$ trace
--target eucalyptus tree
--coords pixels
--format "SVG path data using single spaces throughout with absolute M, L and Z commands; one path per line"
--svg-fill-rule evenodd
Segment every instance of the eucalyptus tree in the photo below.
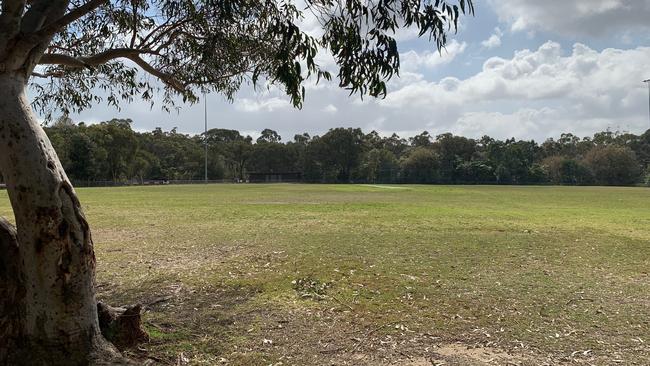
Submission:
M 266 128 L 261 133 L 260 137 L 257 138 L 256 142 L 259 143 L 279 143 L 282 139 L 281 137 L 276 131 Z
M 399 72 L 399 54 L 394 35 L 399 28 L 414 27 L 440 49 L 462 15 L 473 13 L 472 0 L 300 0 L 300 5 L 288 0 L 0 0 L 0 169 L 6 183 L 17 226 L 0 221 L 0 363 L 20 365 L 106 363 L 120 356 L 100 334 L 94 286 L 95 259 L 91 234 L 80 203 L 32 107 L 46 115 L 53 111 L 76 112 L 103 101 L 113 106 L 136 99 L 157 100 L 167 109 L 177 108 L 176 101 L 195 103 L 202 92 L 218 92 L 230 98 L 244 84 L 274 84 L 284 90 L 296 107 L 301 107 L 305 92 L 304 83 L 308 77 L 329 79 L 331 75 L 315 62 L 319 52 L 331 52 L 338 67 L 338 84 L 352 93 L 382 97 L 386 92 L 385 81 Z M 305 14 L 316 19 L 323 29 L 318 36 L 307 33 L 302 25 Z M 31 102 L 26 91 L 30 84 L 33 89 Z
M 319 139 L 322 147 L 321 152 L 321 162 L 333 171 L 337 171 L 336 176 L 336 181 L 348 183 L 352 181 L 354 169 L 358 166 L 361 159 L 364 147 L 364 135 L 360 128 L 332 128 Z

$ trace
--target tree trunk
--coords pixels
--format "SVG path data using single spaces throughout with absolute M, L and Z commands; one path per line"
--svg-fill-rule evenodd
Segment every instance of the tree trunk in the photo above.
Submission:
M 3 218 L 0 217 L 0 364 L 7 364 L 6 360 L 9 350 L 16 347 L 15 341 L 20 330 L 21 303 L 25 293 L 24 281 L 19 270 L 18 261 L 18 245 L 15 228 Z
M 0 73 L 0 170 L 3 174 L 16 221 L 16 232 L 5 220 L 0 223 L 0 346 L 0 365 L 80 365 L 119 362 L 119 352 L 101 336 L 94 290 L 95 259 L 90 231 L 79 202 L 54 150 L 32 111 L 25 93 L 27 80 L 19 74 Z

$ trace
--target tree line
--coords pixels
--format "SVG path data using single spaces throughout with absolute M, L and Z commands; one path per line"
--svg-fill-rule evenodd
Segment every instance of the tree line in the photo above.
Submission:
M 266 128 L 256 140 L 235 130 L 213 129 L 204 134 L 189 135 L 157 128 L 150 132 L 135 132 L 130 119 L 115 119 L 95 124 L 75 123 L 67 118 L 60 118 L 45 130 L 51 140 L 68 175 L 77 184 L 101 181 L 142 183 L 153 180 L 203 180 L 205 169 L 205 145 L 208 152 L 208 179 L 245 181 L 251 173 L 299 173 L 303 182 L 342 183 L 356 182 L 377 183 L 505 184 L 623 185 L 650 184 L 650 130 L 640 135 L 606 131 L 582 138 L 569 133 L 563 134 L 557 139 L 550 138 L 540 144 L 533 141 L 510 139 L 500 140 L 485 136 L 477 140 L 447 133 L 433 136 L 426 131 L 407 139 L 394 134 L 388 137 L 379 135 L 376 131 L 365 133 L 359 128 L 333 128 L 321 136 L 311 136 L 307 133 L 295 135 L 292 140 L 286 141 L 275 131 Z

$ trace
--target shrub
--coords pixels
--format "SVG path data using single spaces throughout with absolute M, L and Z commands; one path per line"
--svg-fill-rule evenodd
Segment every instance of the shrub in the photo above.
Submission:
M 590 150 L 585 156 L 583 161 L 589 168 L 593 174 L 596 183 L 604 185 L 630 185 L 638 182 L 640 175 L 640 167 L 635 154 L 630 148 L 611 145 L 606 146 L 598 146 Z

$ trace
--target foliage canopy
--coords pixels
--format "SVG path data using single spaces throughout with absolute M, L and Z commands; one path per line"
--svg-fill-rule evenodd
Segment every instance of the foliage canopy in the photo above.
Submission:
M 114 105 L 140 97 L 152 101 L 158 89 L 162 89 L 164 108 L 174 107 L 175 95 L 181 95 L 183 101 L 195 102 L 201 92 L 216 91 L 230 98 L 245 83 L 256 85 L 276 85 L 284 89 L 296 107 L 300 107 L 305 96 L 304 81 L 310 77 L 330 79 L 331 75 L 316 62 L 319 53 L 330 52 L 337 64 L 339 85 L 352 93 L 380 97 L 386 94 L 386 81 L 399 72 L 399 55 L 395 34 L 401 28 L 415 27 L 420 37 L 427 37 L 439 50 L 445 46 L 448 32 L 456 30 L 461 15 L 474 13 L 473 0 L 386 0 L 378 1 L 350 0 L 201 0 L 82 0 L 60 1 L 38 0 L 3 0 L 0 18 L 0 59 L 7 70 L 21 70 L 26 75 L 46 79 L 31 84 L 36 92 L 34 104 L 40 111 L 48 111 L 55 107 L 67 112 L 81 110 L 101 101 Z M 306 17 L 320 25 L 321 30 L 309 32 L 305 28 Z

